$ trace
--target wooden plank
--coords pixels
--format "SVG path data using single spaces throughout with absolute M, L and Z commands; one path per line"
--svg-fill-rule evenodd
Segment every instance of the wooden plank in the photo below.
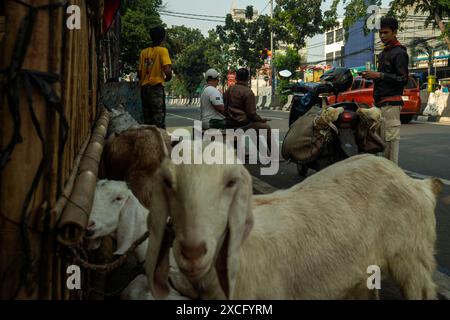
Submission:
M 2 174 L 0 189 L 0 222 L 2 230 L 0 233 L 0 243 L 9 245 L 4 245 L 0 246 L 0 279 L 0 299 L 11 299 L 14 295 L 19 282 L 21 261 L 21 246 L 20 235 L 18 223 L 21 217 L 13 211 L 14 209 L 20 212 L 20 201 L 23 201 L 23 190 L 19 194 L 10 191 L 11 179 L 15 179 L 13 171 L 17 166 L 18 157 L 14 155 L 6 166 Z M 27 12 L 24 7 L 12 2 L 8 2 L 5 4 L 5 12 L 9 17 L 9 33 L 3 38 L 3 44 L 0 48 L 1 52 L 0 57 L 0 68 L 4 68 L 10 65 L 11 57 L 14 46 L 16 35 L 21 21 Z M 13 132 L 13 123 L 10 112 L 6 112 L 8 106 L 5 98 L 0 111 L 0 128 L 2 128 L 2 133 L 0 136 L 0 149 L 3 149 L 9 142 Z M 24 180 L 24 176 L 20 176 L 19 179 Z
M 53 241 L 55 236 L 52 230 L 51 222 L 53 219 L 51 210 L 46 219 L 40 219 L 41 228 L 44 232 L 41 237 L 42 241 L 39 269 L 38 288 L 39 286 L 39 299 L 51 300 L 54 294 L 52 294 L 55 269 L 55 261 L 59 259 L 55 254 Z M 45 188 L 48 190 L 47 205 L 47 209 L 50 209 L 55 203 L 58 196 L 60 185 L 59 177 L 58 173 L 61 167 L 59 156 L 59 147 L 60 141 L 59 137 L 60 127 L 60 119 L 55 110 L 48 110 L 47 114 L 48 116 L 47 134 L 46 134 L 51 165 L 48 169 Z M 62 61 L 61 57 L 62 53 L 61 46 L 62 46 L 63 20 L 64 10 L 61 8 L 57 10 L 52 10 L 48 12 L 49 20 L 48 28 L 49 40 L 50 38 L 48 49 L 49 54 L 48 65 L 48 70 L 53 73 L 60 74 Z M 56 82 L 53 87 L 57 95 L 61 98 L 61 82 Z M 59 0 L 51 0 L 55 4 Z
M 72 148 L 73 132 L 72 103 L 72 98 L 75 94 L 74 88 L 75 88 L 72 78 L 72 75 L 74 71 L 74 58 L 75 33 L 70 31 L 69 32 L 66 28 L 65 32 L 66 44 L 64 61 L 65 59 L 64 72 L 64 85 L 63 89 L 64 99 L 64 108 L 69 127 L 70 132 L 66 144 L 64 155 L 63 174 L 63 185 L 67 182 L 71 168 L 71 164 L 70 160 L 72 156 Z
M 50 11 L 50 20 L 49 29 L 50 39 L 54 39 L 50 43 L 49 52 L 51 52 L 49 64 L 49 70 L 57 75 L 61 74 L 61 64 L 63 63 L 62 56 L 62 35 L 66 26 L 63 23 L 64 11 L 61 7 L 60 9 Z M 52 161 L 50 176 L 52 177 L 52 183 L 50 186 L 50 207 L 53 207 L 57 199 L 59 194 L 62 190 L 63 184 L 58 179 L 58 173 L 61 168 L 62 164 L 59 163 L 59 137 L 61 128 L 60 127 L 60 117 L 54 111 L 49 122 L 54 124 L 50 126 L 50 131 L 49 136 L 53 137 L 52 146 L 53 144 Z M 52 86 L 62 102 L 61 81 L 59 81 Z M 51 0 L 55 2 L 59 0 Z

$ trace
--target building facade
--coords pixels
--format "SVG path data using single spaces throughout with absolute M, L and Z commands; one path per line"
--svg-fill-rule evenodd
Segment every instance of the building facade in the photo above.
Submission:
M 343 19 L 338 19 L 338 25 L 324 33 L 324 59 L 327 65 L 342 66 L 343 64 L 343 57 L 342 53 L 345 42 L 344 39 L 344 30 L 342 24 Z
M 234 21 L 245 20 L 249 20 L 249 19 L 246 18 L 246 9 L 237 8 L 233 5 L 231 9 L 231 16 L 233 20 Z M 251 21 L 258 19 L 259 15 L 257 10 L 253 8 L 253 16 L 250 20 Z
M 441 33 L 439 29 L 435 29 L 430 26 L 425 26 L 426 15 L 422 13 L 414 13 L 414 7 L 410 7 L 406 19 L 400 22 L 398 34 L 398 40 L 407 48 L 410 59 L 410 71 L 421 75 L 423 82 L 427 74 L 435 74 L 439 77 L 450 76 L 450 71 L 448 65 L 448 61 L 450 57 L 450 53 L 447 46 L 438 39 Z M 349 28 L 349 34 L 343 50 L 344 60 L 344 66 L 350 68 L 354 71 L 359 71 L 366 70 L 366 65 L 369 61 L 374 69 L 377 63 L 377 57 L 383 48 L 378 34 L 378 30 L 373 30 L 366 34 L 364 30 L 365 19 L 361 19 Z M 388 8 L 382 8 L 378 14 L 379 19 L 388 12 Z M 433 57 L 431 65 L 429 64 L 430 56 Z
M 366 63 L 369 62 L 373 65 L 375 62 L 375 57 L 374 53 L 375 49 L 375 32 L 372 31 L 367 34 L 364 33 L 364 28 L 365 20 L 359 20 L 353 25 L 349 28 L 347 41 L 344 46 L 343 55 L 344 56 L 343 61 L 344 62 L 343 66 L 357 69 L 360 68 L 365 67 Z

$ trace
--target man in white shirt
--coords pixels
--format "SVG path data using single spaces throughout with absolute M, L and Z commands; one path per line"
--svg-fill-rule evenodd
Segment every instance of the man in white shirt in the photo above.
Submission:
M 219 81 L 219 73 L 214 69 L 210 69 L 206 71 L 205 75 L 207 79 L 207 83 L 201 95 L 200 102 L 201 118 L 203 130 L 211 128 L 225 128 L 224 104 L 222 95 L 217 88 Z

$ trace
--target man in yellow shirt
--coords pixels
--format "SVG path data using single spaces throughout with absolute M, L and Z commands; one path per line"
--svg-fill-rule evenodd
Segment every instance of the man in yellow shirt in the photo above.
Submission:
M 166 110 L 165 101 L 164 82 L 169 81 L 172 77 L 172 63 L 167 49 L 161 46 L 165 39 L 166 33 L 163 27 L 158 26 L 151 29 L 150 34 L 152 41 L 152 46 L 141 51 L 140 56 L 138 72 L 138 76 L 140 81 L 142 107 L 145 124 L 155 125 L 161 128 L 165 129 L 165 122 Z

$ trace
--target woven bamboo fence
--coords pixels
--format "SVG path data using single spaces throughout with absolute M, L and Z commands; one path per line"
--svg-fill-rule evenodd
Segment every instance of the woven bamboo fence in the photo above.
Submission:
M 66 288 L 66 268 L 70 263 L 63 246 L 79 243 L 89 214 L 104 137 L 108 123 L 108 117 L 97 105 L 99 83 L 98 70 L 99 66 L 98 57 L 103 9 L 103 1 L 74 0 L 69 1 L 59 0 L 2 0 L 3 11 L 5 32 L 0 40 L 0 191 L 0 299 L 63 299 L 76 298 L 79 293 L 73 293 Z M 81 29 L 67 29 L 66 21 L 69 16 L 66 12 L 67 5 L 77 5 L 81 10 Z

